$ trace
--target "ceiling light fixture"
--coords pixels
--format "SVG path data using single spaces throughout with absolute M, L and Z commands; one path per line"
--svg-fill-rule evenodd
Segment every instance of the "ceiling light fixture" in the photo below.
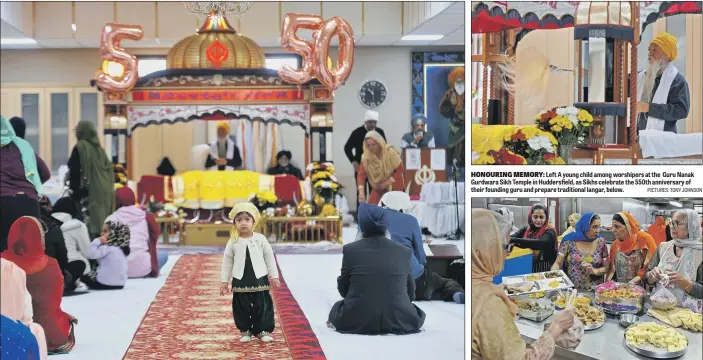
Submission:
M 674 201 L 669 201 L 670 204 L 676 207 L 682 207 L 682 204 L 680 202 Z
M 402 41 L 436 41 L 441 39 L 445 36 L 443 35 L 406 35 L 401 38 Z
M 1 38 L 0 40 L 0 44 L 5 45 L 26 45 L 37 44 L 36 40 L 29 38 Z

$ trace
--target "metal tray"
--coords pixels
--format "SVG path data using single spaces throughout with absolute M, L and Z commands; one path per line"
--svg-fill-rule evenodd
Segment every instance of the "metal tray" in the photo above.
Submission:
M 681 350 L 673 352 L 669 352 L 667 349 L 659 348 L 653 346 L 649 344 L 644 344 L 641 346 L 634 346 L 629 344 L 626 339 L 625 334 L 627 332 L 623 332 L 623 342 L 625 347 L 636 353 L 650 358 L 659 359 L 668 359 L 677 358 L 683 356 L 686 352 L 689 346 Z M 631 327 L 637 325 L 637 323 L 627 328 L 626 331 Z M 687 337 L 687 341 L 690 342 Z
M 584 325 L 584 330 L 586 331 L 590 331 L 598 329 L 605 325 L 605 319 L 604 317 L 604 321 L 598 324 L 586 325 Z
M 540 284 L 536 281 L 530 281 L 534 284 L 530 291 L 519 293 L 512 293 L 508 292 L 507 288 L 505 288 L 505 293 L 510 296 L 516 296 L 526 294 L 535 293 L 541 291 Z M 520 283 L 516 284 L 514 285 L 520 285 L 518 284 Z
M 536 322 L 541 322 L 553 315 L 555 311 L 554 306 L 551 302 L 543 299 L 538 300 L 532 299 L 526 299 L 523 297 L 518 300 L 530 301 L 534 301 L 548 308 L 543 311 L 537 312 L 530 311 L 528 310 L 518 309 L 518 315 L 522 318 Z

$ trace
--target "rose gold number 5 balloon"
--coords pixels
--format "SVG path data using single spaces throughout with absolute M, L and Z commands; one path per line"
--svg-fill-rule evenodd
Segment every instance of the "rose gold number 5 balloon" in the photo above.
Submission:
M 339 17 L 334 17 L 328 21 L 322 26 L 315 42 L 315 56 L 316 76 L 321 83 L 333 91 L 340 87 L 348 78 L 352 70 L 354 59 L 354 37 L 351 25 L 345 20 Z M 328 66 L 327 61 L 329 54 L 331 40 L 334 36 L 338 36 L 339 40 L 339 50 L 337 63 L 335 69 L 331 70 Z
M 120 43 L 122 39 L 138 40 L 143 37 L 143 32 L 142 27 L 134 25 L 112 24 L 113 23 L 106 24 L 101 35 L 100 54 L 103 60 L 118 62 L 124 66 L 124 74 L 121 80 L 117 80 L 104 73 L 100 73 L 96 79 L 96 85 L 105 91 L 116 92 L 127 92 L 135 85 L 138 77 L 138 61 L 136 57 L 132 55 L 122 48 Z
M 287 50 L 301 55 L 302 59 L 302 66 L 300 70 L 295 70 L 285 64 L 278 72 L 279 77 L 286 82 L 299 85 L 309 82 L 314 76 L 313 56 L 315 51 L 312 44 L 299 38 L 296 34 L 299 29 L 308 29 L 317 32 L 324 21 L 320 16 L 292 13 L 286 15 L 282 26 L 281 43 L 282 47 Z

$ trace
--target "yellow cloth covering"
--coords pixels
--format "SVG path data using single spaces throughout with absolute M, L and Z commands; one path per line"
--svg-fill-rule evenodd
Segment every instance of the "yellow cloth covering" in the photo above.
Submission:
M 200 208 L 200 194 L 199 185 L 204 171 L 189 171 L 173 177 L 174 189 L 174 203 L 189 209 L 196 209 Z
M 220 171 L 208 171 L 203 173 L 203 175 L 199 185 L 201 207 L 205 209 L 220 209 L 224 207 L 225 193 L 225 189 L 224 172 Z
M 222 198 L 225 199 L 228 206 L 237 204 L 244 201 L 248 201 L 249 197 L 259 191 L 260 191 L 260 180 L 261 174 L 252 171 L 244 170 L 227 172 L 225 191 Z

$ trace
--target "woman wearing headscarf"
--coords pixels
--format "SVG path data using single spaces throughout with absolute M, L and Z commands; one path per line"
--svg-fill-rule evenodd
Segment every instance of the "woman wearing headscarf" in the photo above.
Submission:
M 128 277 L 128 264 L 127 257 L 130 253 L 129 241 L 130 239 L 130 230 L 128 226 L 117 221 L 107 221 L 104 225 L 103 230 L 100 237 L 94 240 L 90 245 L 88 258 L 92 260 L 98 261 L 91 263 L 91 271 L 88 275 L 84 275 L 81 279 L 90 289 L 101 290 L 114 290 L 123 289 Z
M 90 273 L 90 264 L 88 260 L 88 250 L 91 242 L 86 225 L 78 219 L 79 215 L 79 210 L 73 200 L 68 197 L 63 197 L 56 202 L 51 210 L 53 218 L 57 219 L 61 223 L 60 227 L 63 237 L 67 254 L 68 263 L 80 262 L 83 263 L 83 272 L 73 279 L 77 284 L 82 274 L 83 275 Z
M 124 187 L 117 190 L 115 194 L 117 210 L 106 220 L 110 221 L 112 220 L 128 225 L 130 232 L 129 244 L 130 252 L 128 258 L 128 278 L 158 277 L 160 268 L 165 264 L 168 258 L 168 253 L 164 251 L 157 251 L 157 247 L 158 239 L 161 234 L 159 227 L 153 214 L 148 212 L 142 207 L 136 205 L 136 198 L 134 193 L 129 187 Z
M 575 225 L 581 217 L 581 214 L 577 213 L 572 213 L 574 214 L 569 215 L 568 219 L 569 221 L 567 229 L 562 234 L 562 235 L 558 237 L 557 242 L 557 246 L 560 246 L 561 242 L 563 239 L 563 237 L 572 232 L 575 230 Z
M 363 148 L 364 148 L 357 177 L 357 184 L 361 184 L 358 189 L 359 195 L 359 202 L 367 202 L 371 204 L 378 204 L 381 198 L 386 192 L 393 191 L 404 191 L 405 185 L 403 173 L 404 169 L 400 155 L 396 149 L 386 143 L 383 137 L 377 131 L 369 131 L 365 137 Z M 363 187 L 367 180 L 372 188 L 367 200 Z
M 585 213 L 575 225 L 575 230 L 563 237 L 556 260 L 550 269 L 554 271 L 564 269 L 576 288 L 581 291 L 591 291 L 593 286 L 604 283 L 604 276 L 609 271 L 608 251 L 605 239 L 598 236 L 601 224 L 599 216 L 593 213 Z
M 670 242 L 662 243 L 654 254 L 645 274 L 646 284 L 653 285 L 666 276 L 669 282 L 668 288 L 675 295 L 679 302 L 679 306 L 687 308 L 699 313 L 703 313 L 703 272 L 703 245 L 701 237 L 701 230 L 700 217 L 693 209 L 678 210 L 674 215 L 672 221 L 672 235 L 674 239 Z
M 609 257 L 610 265 L 607 280 L 615 279 L 618 282 L 623 283 L 640 284 L 645 270 L 657 248 L 654 240 L 651 235 L 643 231 L 639 230 L 639 223 L 630 212 L 619 212 L 612 217 L 612 230 L 616 237 L 615 241 L 611 244 Z
M 84 214 L 84 221 L 92 238 L 98 237 L 101 232 L 102 226 L 108 215 L 113 211 L 114 203 L 114 176 L 112 163 L 101 146 L 94 123 L 90 121 L 80 121 L 76 128 L 77 143 L 74 147 L 68 162 L 70 183 L 69 185 L 74 201 L 80 203 Z
M 659 246 L 663 242 L 667 241 L 666 231 L 666 227 L 664 219 L 662 216 L 657 216 L 654 224 L 650 225 L 647 232 L 653 237 L 657 246 Z
M 520 359 L 537 360 L 547 360 L 553 356 L 555 348 L 555 339 L 563 332 L 573 326 L 574 316 L 571 311 L 563 311 L 556 314 L 549 328 L 533 343 L 528 345 L 522 338 L 514 321 L 518 310 L 516 305 L 510 300 L 501 287 L 493 284 L 493 278 L 503 271 L 504 262 L 512 247 L 508 240 L 512 224 L 500 213 L 482 209 L 472 209 L 471 244 L 471 353 L 472 359 L 500 360 L 516 360 Z
M 19 322 L 28 327 L 30 331 L 36 339 L 39 351 L 36 357 L 45 360 L 47 357 L 47 350 L 46 339 L 43 328 L 33 320 L 32 298 L 27 289 L 26 284 L 26 273 L 14 263 L 1 257 L 0 260 L 0 313 L 15 322 Z M 6 350 L 3 343 L 3 352 Z
M 521 248 L 533 250 L 533 272 L 540 272 L 549 271 L 557 257 L 557 237 L 556 232 L 549 222 L 548 211 L 544 205 L 536 204 L 531 207 L 528 216 L 528 226 L 524 227 L 517 232 L 511 235 L 511 242 Z
M 49 354 L 57 354 L 68 353 L 75 346 L 74 325 L 78 322 L 75 318 L 61 310 L 61 302 L 63 291 L 63 277 L 56 260 L 44 254 L 44 234 L 38 219 L 31 217 L 21 217 L 11 227 L 8 239 L 8 250 L 2 253 L 1 257 L 14 263 L 26 273 L 26 287 L 31 296 L 34 321 L 44 329 L 47 347 Z
M 277 165 L 269 168 L 267 172 L 269 176 L 270 175 L 290 175 L 294 176 L 300 180 L 304 180 L 301 170 L 290 163 L 292 157 L 292 153 L 286 150 L 282 150 L 276 155 L 277 161 Z
M 337 332 L 370 335 L 393 334 L 401 335 L 419 333 L 425 321 L 425 313 L 412 302 L 415 298 L 416 288 L 411 266 L 412 251 L 407 247 L 395 243 L 387 237 L 388 223 L 386 211 L 378 206 L 363 203 L 359 205 L 358 216 L 359 226 L 363 235 L 362 239 L 344 246 L 341 273 L 337 280 L 338 290 L 343 299 L 334 304 L 327 319 Z
M 37 155 L 28 142 L 16 135 L 12 125 L 4 117 L 0 116 L 0 165 L 0 215 L 0 252 L 7 250 L 7 238 L 11 225 L 18 219 L 24 216 L 40 217 L 40 213 L 38 200 L 42 194 L 42 184 L 50 179 L 51 173 L 42 159 Z

